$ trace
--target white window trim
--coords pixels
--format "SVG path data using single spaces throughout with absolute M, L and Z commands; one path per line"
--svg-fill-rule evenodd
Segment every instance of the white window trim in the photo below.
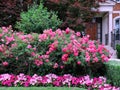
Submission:
M 114 19 L 114 30 L 116 30 L 118 29 L 120 30 L 120 28 L 120 27 L 116 28 L 116 20 L 119 20 L 119 25 L 120 23 L 120 16 L 116 17 Z M 118 31 L 118 33 L 116 33 L 116 31 L 115 32 L 116 35 L 115 36 L 116 38 L 118 34 L 118 39 L 117 37 L 116 40 L 120 40 L 120 36 L 119 35 L 120 35 L 120 31 Z
M 118 16 L 114 18 L 113 21 L 113 29 L 116 29 L 115 23 L 117 19 L 120 19 L 120 16 Z
M 120 0 L 119 1 L 115 0 L 112 0 L 118 3 L 120 3 Z

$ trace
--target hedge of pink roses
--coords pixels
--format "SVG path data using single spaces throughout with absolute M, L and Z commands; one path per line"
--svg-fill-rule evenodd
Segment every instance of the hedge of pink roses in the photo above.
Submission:
M 21 62 L 23 63 L 19 65 L 22 65 L 27 66 L 32 64 L 34 66 L 39 67 L 43 65 L 48 65 L 54 68 L 54 69 L 59 68 L 63 69 L 64 68 L 66 64 L 83 65 L 83 66 L 86 65 L 93 63 L 102 62 L 107 62 L 110 56 L 109 51 L 105 49 L 104 45 L 102 45 L 97 41 L 89 40 L 89 35 L 81 37 L 81 33 L 79 32 L 74 32 L 72 29 L 71 31 L 68 27 L 66 30 L 62 30 L 58 29 L 56 31 L 52 31 L 52 29 L 46 30 L 44 30 L 43 34 L 32 33 L 30 34 L 25 34 L 21 32 L 16 32 L 12 30 L 11 26 L 9 27 L 2 27 L 0 30 L 0 56 L 1 54 L 0 61 L 1 65 L 5 66 L 9 66 L 16 62 L 16 67 L 20 66 L 17 64 Z
M 82 77 L 75 77 L 69 74 L 65 74 L 62 76 L 58 76 L 54 74 L 50 74 L 43 76 L 39 76 L 36 74 L 35 74 L 32 76 L 26 75 L 22 73 L 18 74 L 20 75 L 6 74 L 1 74 L 0 77 L 0 85 L 3 86 L 22 86 L 26 87 L 31 86 L 52 86 L 50 85 L 59 87 L 63 86 L 76 87 L 76 86 L 79 87 L 84 87 L 88 89 L 89 90 L 97 89 L 98 90 L 120 90 L 120 88 L 119 88 L 112 86 L 111 85 L 106 83 L 106 79 L 105 77 L 89 78 L 91 77 L 87 75 Z

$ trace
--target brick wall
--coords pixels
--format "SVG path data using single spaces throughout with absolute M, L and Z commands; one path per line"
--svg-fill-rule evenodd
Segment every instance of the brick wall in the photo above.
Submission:
M 117 3 L 113 8 L 114 11 L 120 11 L 120 3 Z M 113 15 L 113 19 L 114 18 L 120 15 L 119 13 L 114 13 Z
M 113 10 L 116 11 L 120 11 L 120 3 L 118 3 L 114 6 Z

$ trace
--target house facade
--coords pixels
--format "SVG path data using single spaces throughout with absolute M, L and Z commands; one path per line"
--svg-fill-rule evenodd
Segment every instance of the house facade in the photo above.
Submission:
M 85 31 L 87 35 L 88 34 L 89 34 L 91 39 L 93 40 L 97 40 L 101 42 L 102 44 L 110 46 L 114 48 L 115 48 L 115 45 L 119 43 L 120 43 L 120 0 L 108 0 L 106 1 L 98 4 L 101 6 L 97 9 L 99 9 L 99 13 L 97 14 L 93 20 L 93 22 L 88 25 Z

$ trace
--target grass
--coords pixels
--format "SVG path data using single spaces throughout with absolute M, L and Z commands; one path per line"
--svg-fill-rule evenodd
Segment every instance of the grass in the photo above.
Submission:
M 74 87 L 69 87 L 71 88 L 67 87 L 0 87 L 0 90 L 88 90 L 86 89 Z

